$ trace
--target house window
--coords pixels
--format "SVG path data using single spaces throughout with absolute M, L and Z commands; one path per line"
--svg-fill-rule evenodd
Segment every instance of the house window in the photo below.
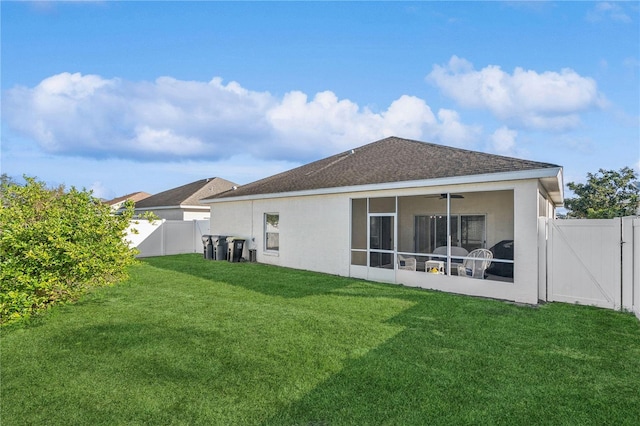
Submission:
M 279 251 L 279 213 L 265 213 L 264 218 L 264 229 L 265 251 Z
M 447 246 L 447 219 L 446 215 L 433 215 L 427 216 L 415 215 L 415 251 L 418 253 L 431 253 L 438 247 Z M 484 215 L 451 215 L 451 231 L 452 245 L 462 247 L 469 251 L 478 248 L 485 247 L 485 222 L 486 220 Z
M 468 215 L 468 216 L 462 215 L 460 218 L 460 227 L 457 234 L 460 235 L 460 245 L 469 251 L 471 251 L 477 248 L 486 248 L 485 215 Z

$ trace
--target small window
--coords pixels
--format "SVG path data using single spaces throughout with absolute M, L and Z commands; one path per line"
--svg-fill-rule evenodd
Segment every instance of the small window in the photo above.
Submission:
M 265 213 L 265 224 L 264 228 L 265 236 L 265 251 L 279 251 L 279 213 Z

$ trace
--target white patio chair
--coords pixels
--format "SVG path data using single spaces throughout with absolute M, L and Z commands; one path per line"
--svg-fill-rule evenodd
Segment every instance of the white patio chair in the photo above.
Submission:
M 464 259 L 463 263 L 458 266 L 458 276 L 465 276 L 478 279 L 484 279 L 485 270 L 490 266 L 493 255 L 491 251 L 487 249 L 477 249 L 470 252 L 467 257 L 473 259 Z
M 415 258 L 413 257 L 408 257 L 398 254 L 398 269 L 416 271 L 416 266 L 417 262 Z

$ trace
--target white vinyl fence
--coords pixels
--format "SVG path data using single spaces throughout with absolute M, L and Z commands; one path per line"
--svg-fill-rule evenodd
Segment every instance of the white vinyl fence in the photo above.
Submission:
M 554 220 L 541 218 L 539 225 L 540 256 L 547 261 L 540 263 L 545 266 L 540 271 L 539 299 L 549 301 L 557 301 L 597 306 L 611 309 L 633 311 L 640 320 L 640 219 L 632 217 L 598 220 L 588 219 L 576 219 Z
M 604 220 L 576 219 L 558 220 L 539 218 L 539 255 L 542 260 L 539 275 L 539 299 L 545 301 L 556 301 L 597 306 L 611 309 L 633 311 L 640 320 L 640 217 L 628 217 Z M 127 240 L 140 251 L 139 257 L 159 256 L 186 253 L 203 253 L 201 236 L 209 233 L 209 220 L 171 221 L 162 219 L 151 223 L 144 220 L 132 221 Z M 138 233 L 131 232 L 134 227 Z
M 132 247 L 136 247 L 140 252 L 138 257 L 160 256 L 187 253 L 203 253 L 203 248 L 201 237 L 204 234 L 209 234 L 209 220 L 194 220 L 190 221 L 168 220 L 161 219 L 151 222 L 144 220 L 138 220 L 132 221 L 128 231 L 127 239 Z M 134 228 L 138 232 L 133 232 Z

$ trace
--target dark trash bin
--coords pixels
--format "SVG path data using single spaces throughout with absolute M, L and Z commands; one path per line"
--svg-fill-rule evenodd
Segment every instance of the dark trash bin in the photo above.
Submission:
M 213 243 L 215 250 L 214 259 L 221 261 L 227 260 L 227 251 L 228 249 L 227 236 L 219 235 L 213 235 Z
M 203 258 L 209 260 L 213 260 L 214 256 L 214 250 L 212 238 L 214 236 L 206 234 L 201 236 L 202 241 L 203 245 Z
M 229 237 L 227 240 L 229 245 L 228 252 L 228 258 L 229 262 L 240 262 L 242 256 L 245 240 L 235 237 Z

